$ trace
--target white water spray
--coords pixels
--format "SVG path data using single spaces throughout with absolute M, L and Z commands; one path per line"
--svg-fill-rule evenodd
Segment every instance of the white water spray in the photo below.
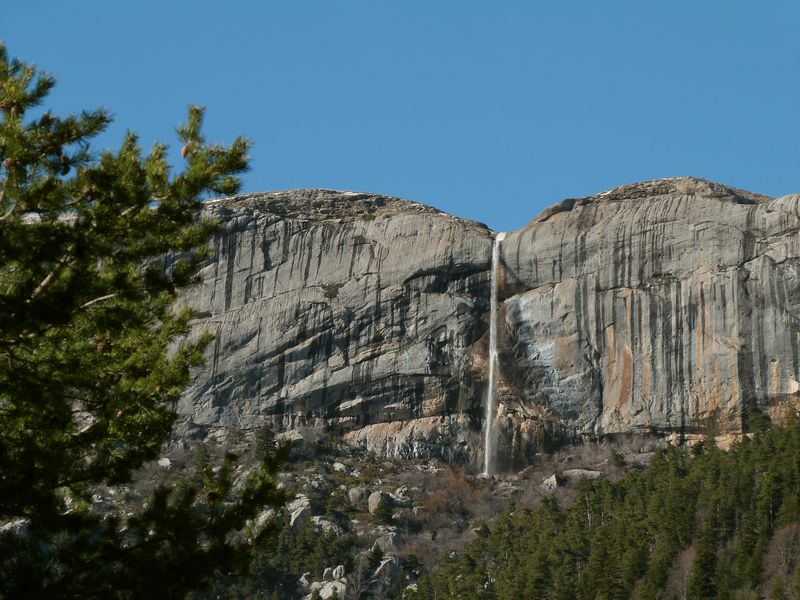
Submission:
M 488 364 L 488 385 L 486 403 L 486 426 L 485 430 L 484 475 L 492 475 L 492 430 L 495 416 L 494 399 L 494 373 L 497 360 L 497 302 L 498 272 L 500 253 L 500 242 L 505 238 L 506 232 L 498 232 L 493 242 L 491 271 L 490 304 L 490 330 Z

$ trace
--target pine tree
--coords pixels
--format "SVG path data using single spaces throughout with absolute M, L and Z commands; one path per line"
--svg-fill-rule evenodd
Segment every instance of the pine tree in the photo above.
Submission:
M 788 597 L 784 589 L 783 583 L 779 580 L 775 583 L 771 595 L 770 600 L 788 600 Z
M 392 523 L 393 519 L 393 513 L 389 499 L 384 495 L 382 495 L 378 503 L 373 516 L 375 521 L 378 523 L 387 525 Z
M 698 542 L 688 595 L 694 600 L 706 600 L 716 597 L 717 587 L 717 569 L 718 535 L 716 514 L 712 512 L 709 517 L 704 530 Z
M 369 571 L 374 571 L 380 564 L 384 557 L 384 553 L 382 549 L 378 546 L 374 546 L 368 554 L 366 558 L 367 562 L 367 567 Z
M 174 406 L 210 337 L 180 342 L 187 333 L 191 311 L 174 309 L 177 292 L 192 281 L 216 225 L 196 219 L 204 194 L 227 195 L 239 190 L 239 174 L 246 170 L 248 142 L 239 137 L 228 147 L 207 144 L 201 133 L 203 109 L 190 106 L 187 123 L 178 129 L 185 169 L 172 176 L 165 146 L 158 143 L 144 156 L 135 135 L 128 132 L 119 151 L 93 154 L 88 143 L 111 122 L 105 109 L 60 118 L 49 111 L 28 115 L 45 100 L 55 79 L 10 56 L 0 43 L 0 441 L 0 520 L 18 525 L 0 537 L 0 589 L 10 597 L 58 598 L 179 597 L 219 574 L 245 569 L 252 543 L 238 533 L 263 508 L 284 502 L 273 477 L 285 448 L 264 457 L 263 466 L 234 496 L 232 489 L 233 456 L 214 474 L 209 465 L 204 490 L 188 484 L 173 492 L 159 487 L 148 504 L 136 514 L 99 516 L 87 508 L 94 486 L 126 484 L 143 462 L 156 458 L 175 420 Z

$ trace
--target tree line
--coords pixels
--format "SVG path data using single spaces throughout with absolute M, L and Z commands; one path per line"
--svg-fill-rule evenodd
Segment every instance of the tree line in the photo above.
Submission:
M 478 528 L 478 537 L 455 562 L 443 556 L 439 566 L 422 578 L 416 593 L 406 593 L 406 597 L 429 600 L 448 598 L 502 599 L 521 598 L 562 600 L 583 599 L 699 599 L 792 598 L 800 596 L 798 561 L 800 543 L 800 420 L 792 418 L 789 423 L 741 440 L 728 451 L 719 450 L 711 438 L 692 447 L 669 447 L 659 450 L 648 468 L 632 472 L 621 481 L 583 480 L 571 505 L 561 506 L 549 495 L 535 511 L 522 508 L 498 518 L 492 525 Z

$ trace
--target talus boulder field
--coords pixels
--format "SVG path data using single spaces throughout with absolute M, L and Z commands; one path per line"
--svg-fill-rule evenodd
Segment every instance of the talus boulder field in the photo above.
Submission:
M 564 201 L 548 209 L 498 244 L 496 414 L 491 443 L 498 468 L 522 466 L 550 443 L 578 437 L 642 432 L 733 433 L 748 431 L 756 420 L 777 419 L 800 404 L 800 195 L 771 198 L 692 178 L 672 178 L 624 186 L 592 197 Z M 244 196 L 208 203 L 203 215 L 222 223 L 199 283 L 181 301 L 197 309 L 194 331 L 211 331 L 216 337 L 180 406 L 183 432 L 252 429 L 268 424 L 284 429 L 318 425 L 341 429 L 347 440 L 388 456 L 435 457 L 480 468 L 483 459 L 493 233 L 484 226 L 417 203 L 375 195 L 321 190 L 297 190 Z

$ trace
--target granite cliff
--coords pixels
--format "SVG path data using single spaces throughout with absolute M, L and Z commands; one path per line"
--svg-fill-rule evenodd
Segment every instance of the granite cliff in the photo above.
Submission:
M 560 202 L 499 243 L 497 410 L 492 436 L 500 466 L 520 466 L 548 444 L 575 437 L 640 432 L 744 432 L 765 415 L 776 420 L 800 403 L 800 196 L 771 198 L 692 178 L 674 178 L 624 186 L 596 196 Z M 322 424 L 340 429 L 349 441 L 390 456 L 441 457 L 453 463 L 479 466 L 482 461 L 493 233 L 484 226 L 413 202 L 374 195 L 320 190 L 300 190 L 243 196 L 209 203 L 204 215 L 223 224 L 202 272 L 203 282 L 183 296 L 198 311 L 195 330 L 209 330 L 217 336 L 180 407 L 184 433 L 256 428 L 268 423 L 283 429 Z

